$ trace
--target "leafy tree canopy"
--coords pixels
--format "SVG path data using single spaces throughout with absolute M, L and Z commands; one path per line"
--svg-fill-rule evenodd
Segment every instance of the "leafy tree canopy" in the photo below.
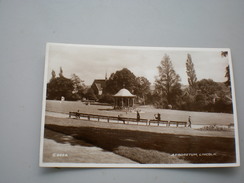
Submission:
M 150 83 L 147 78 L 143 77 L 137 77 L 136 80 L 136 85 L 135 94 L 140 97 L 142 98 L 146 97 L 144 96 L 150 92 Z
M 56 78 L 51 80 L 47 85 L 47 98 L 49 99 L 60 100 L 63 95 L 67 100 L 72 100 L 72 92 L 74 89 L 72 81 L 70 79 L 63 77 L 58 77 Z
M 55 71 L 52 71 L 52 77 L 47 85 L 47 99 L 56 100 L 60 100 L 62 96 L 65 97 L 66 100 L 79 100 L 83 97 L 84 93 L 85 86 L 83 82 L 77 75 L 73 74 L 71 79 L 64 77 L 62 68 L 60 68 L 60 70 L 59 77 L 56 77 Z
M 134 93 L 136 88 L 136 77 L 129 69 L 125 68 L 121 69 L 123 70 L 116 71 L 116 72 L 111 74 L 107 82 L 106 81 L 105 93 L 111 94 L 113 95 L 117 93 L 120 89 L 125 88 L 129 90 L 130 92 Z

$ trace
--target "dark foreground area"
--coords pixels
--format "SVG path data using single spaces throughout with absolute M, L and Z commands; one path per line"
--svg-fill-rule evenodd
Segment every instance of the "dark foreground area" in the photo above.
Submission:
M 122 130 L 91 127 L 80 127 L 62 126 L 50 124 L 46 124 L 44 128 L 72 136 L 74 138 L 83 141 L 79 144 L 75 143 L 74 145 L 85 145 L 85 142 L 104 149 L 105 150 L 113 152 L 131 159 L 140 163 L 161 163 L 149 160 L 148 161 L 142 160 L 146 158 L 150 159 L 157 158 L 158 154 L 166 153 L 185 161 L 189 163 L 233 163 L 236 161 L 235 156 L 235 142 L 234 138 L 214 137 L 204 137 L 184 135 L 162 134 L 147 132 L 127 130 Z M 45 138 L 52 139 L 62 144 L 62 141 L 45 133 Z M 147 153 L 147 157 L 143 156 Z

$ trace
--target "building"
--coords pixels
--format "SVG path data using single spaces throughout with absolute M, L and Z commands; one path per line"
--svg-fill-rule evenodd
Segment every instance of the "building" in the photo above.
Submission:
M 95 95 L 99 96 L 103 94 L 103 89 L 105 88 L 106 84 L 106 79 L 95 79 L 92 84 L 91 87 L 93 90 Z

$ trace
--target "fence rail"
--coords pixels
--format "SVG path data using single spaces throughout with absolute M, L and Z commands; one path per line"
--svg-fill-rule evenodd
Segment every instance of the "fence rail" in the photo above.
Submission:
M 99 121 L 102 119 L 107 121 L 108 123 L 112 121 L 123 122 L 125 125 L 126 123 L 128 124 L 131 122 L 139 124 L 139 123 L 143 123 L 146 125 L 156 124 L 158 126 L 161 124 L 166 126 L 169 127 L 173 125 L 177 127 L 182 126 L 186 127 L 187 126 L 187 122 L 183 121 L 171 121 L 163 120 L 149 119 L 151 120 L 146 119 L 142 119 L 130 118 L 118 116 L 119 117 L 113 116 L 109 116 L 92 114 L 76 112 L 69 112 L 69 118 L 74 117 L 78 119 L 82 118 L 80 117 L 87 118 L 90 122 L 90 120 L 95 119 L 98 121 Z

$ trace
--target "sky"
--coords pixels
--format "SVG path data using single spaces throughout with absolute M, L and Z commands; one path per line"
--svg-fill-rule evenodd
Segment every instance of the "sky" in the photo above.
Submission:
M 62 67 L 64 77 L 71 78 L 71 74 L 76 74 L 87 85 L 91 85 L 94 79 L 104 79 L 107 73 L 108 78 L 113 73 L 124 68 L 128 68 L 136 77 L 143 76 L 147 78 L 153 85 L 158 74 L 158 67 L 165 54 L 169 56 L 173 65 L 174 69 L 181 79 L 182 84 L 187 85 L 186 65 L 187 53 L 191 55 L 197 77 L 198 80 L 205 79 L 212 79 L 217 82 L 222 82 L 226 81 L 225 74 L 225 69 L 230 59 L 229 56 L 225 57 L 221 56 L 221 51 L 226 51 L 226 49 L 208 49 L 186 48 L 171 48 L 149 47 L 138 47 L 98 46 L 82 45 L 60 44 L 49 43 L 46 55 L 46 60 L 48 68 L 46 71 L 47 77 L 47 83 L 50 79 L 52 70 L 54 70 L 57 77 L 60 71 L 60 67 Z

